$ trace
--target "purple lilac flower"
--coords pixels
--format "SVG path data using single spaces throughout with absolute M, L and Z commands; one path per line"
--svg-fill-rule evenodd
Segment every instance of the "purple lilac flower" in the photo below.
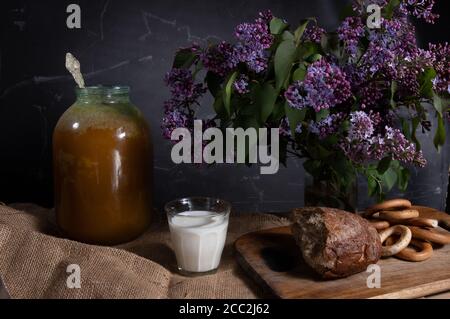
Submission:
M 286 137 L 291 137 L 292 135 L 289 119 L 286 117 L 284 117 L 280 122 L 279 128 L 279 132 L 281 136 Z M 295 132 L 299 134 L 301 134 L 303 130 L 302 125 L 301 123 L 297 125 Z
M 205 87 L 202 83 L 197 84 L 195 83 L 192 72 L 187 69 L 180 69 L 174 68 L 166 75 L 165 80 L 166 85 L 169 87 L 172 97 L 164 103 L 165 112 L 162 123 L 163 137 L 170 139 L 173 130 L 177 128 L 189 128 L 193 123 L 193 118 L 190 108 L 193 104 L 197 103 L 198 99 L 207 91 Z
M 309 41 L 315 43 L 321 43 L 322 37 L 326 32 L 324 29 L 316 25 L 314 25 L 307 28 L 304 33 L 303 38 L 305 41 Z
M 369 37 L 370 43 L 367 51 L 361 59 L 362 67 L 346 68 L 346 72 L 352 80 L 352 88 L 360 100 L 361 104 L 367 107 L 371 107 L 376 106 L 383 97 L 383 92 L 389 89 L 390 81 L 394 81 L 399 85 L 396 93 L 401 100 L 406 101 L 405 97 L 420 97 L 420 86 L 418 76 L 427 68 L 432 66 L 432 60 L 433 56 L 429 51 L 418 49 L 415 33 L 415 27 L 404 18 L 396 18 L 392 20 L 383 19 L 381 25 L 381 29 L 373 30 L 369 30 Z M 375 77 L 379 77 L 378 81 L 369 81 Z
M 423 152 L 416 149 L 416 145 L 408 140 L 399 129 L 395 129 L 390 127 L 385 128 L 386 131 L 383 142 L 376 144 L 374 144 L 375 148 L 379 148 L 385 152 L 391 154 L 395 160 L 400 161 L 404 163 L 411 163 L 416 165 L 420 167 L 425 167 L 427 163 L 426 159 L 424 157 Z
M 352 91 L 357 91 L 362 85 L 362 84 L 366 85 L 365 82 L 366 82 L 367 74 L 364 68 L 360 67 L 354 63 L 349 63 L 345 65 L 344 64 L 343 69 L 349 82 L 350 82 Z
M 267 49 L 271 46 L 273 41 L 273 37 L 270 33 L 268 25 L 265 23 L 255 22 L 257 23 L 244 23 L 237 26 L 235 31 L 235 35 L 239 41 L 251 47 L 259 49 Z
M 383 84 L 372 82 L 371 82 L 366 85 L 362 85 L 358 90 L 358 96 L 360 99 L 361 109 L 370 108 L 378 105 L 379 101 L 384 97 L 384 92 L 386 88 Z
M 399 67 L 396 79 L 398 86 L 397 94 L 401 96 L 401 100 L 407 102 L 407 99 L 403 99 L 402 97 L 411 97 L 413 96 L 420 97 L 420 85 L 418 79 L 418 74 L 420 74 L 420 69 L 419 71 L 416 63 L 412 65 Z M 414 103 L 412 102 L 414 106 Z
M 339 144 L 339 146 L 344 153 L 352 162 L 360 164 L 366 163 L 371 160 L 370 154 L 370 150 L 371 144 L 369 141 L 365 141 L 357 143 L 353 142 L 348 139 L 343 139 Z
M 237 43 L 234 49 L 233 58 L 232 57 L 233 63 L 237 64 L 241 62 L 246 63 L 249 69 L 257 73 L 260 73 L 267 69 L 268 63 L 267 55 L 264 49 L 258 49 L 241 43 Z
M 227 75 L 237 64 L 233 61 L 234 49 L 232 45 L 222 41 L 219 45 L 209 47 L 205 52 L 200 55 L 200 58 L 203 64 L 208 70 L 217 74 L 223 76 Z
M 361 60 L 363 68 L 368 75 L 372 76 L 377 73 L 383 74 L 384 77 L 391 80 L 397 78 L 400 64 L 412 61 L 416 59 L 418 52 L 414 26 L 405 19 L 396 19 L 390 20 L 382 19 L 380 29 L 371 30 L 369 34 L 369 47 Z
M 167 139 L 171 139 L 172 132 L 178 128 L 186 128 L 193 123 L 193 119 L 188 115 L 183 112 L 177 108 L 171 108 L 173 109 L 166 110 L 165 114 L 163 118 L 161 127 L 163 133 L 163 137 Z
M 343 115 L 342 113 L 338 113 L 336 114 L 331 114 L 321 121 L 317 123 L 311 121 L 308 128 L 310 132 L 316 135 L 322 140 L 335 133 L 339 130 L 340 125 L 342 122 Z
M 432 12 L 435 4 L 435 0 L 401 0 L 400 6 L 396 12 L 394 12 L 395 17 L 409 15 L 413 16 L 417 18 L 422 19 L 429 23 L 434 23 L 439 17 L 439 15 Z M 354 11 L 360 14 L 364 14 L 368 5 L 372 4 L 376 4 L 382 8 L 386 6 L 389 2 L 388 0 L 353 0 L 353 7 Z
M 304 83 L 300 81 L 296 81 L 287 89 L 284 95 L 287 101 L 292 108 L 301 109 L 305 107 L 306 107 L 308 102 L 306 97 L 304 97 L 305 93 L 304 88 Z
M 426 22 L 434 24 L 437 19 L 439 18 L 439 14 L 436 14 L 432 12 L 435 4 L 435 0 L 403 0 L 400 6 L 400 10 L 402 13 L 411 15 L 417 18 L 424 19 Z
M 357 53 L 358 45 L 359 41 L 365 32 L 364 24 L 362 22 L 360 17 L 347 17 L 342 23 L 340 27 L 339 27 L 337 31 L 339 39 L 344 42 L 346 51 L 350 56 L 354 57 Z
M 350 114 L 350 127 L 349 131 L 348 136 L 350 140 L 367 140 L 372 136 L 374 132 L 374 128 L 372 120 L 368 114 L 362 111 L 357 111 Z
M 259 16 L 257 20 L 256 21 L 257 23 L 268 24 L 269 24 L 274 17 L 271 11 L 270 10 L 266 10 L 266 11 L 259 12 Z
M 363 58 L 364 64 L 368 74 L 372 76 L 378 72 L 384 73 L 390 77 L 394 77 L 396 73 L 395 62 L 396 55 L 391 51 L 378 45 L 374 42 L 371 42 L 368 49 Z
M 385 33 L 385 37 L 382 38 L 382 41 L 389 43 L 387 47 L 394 51 L 398 55 L 403 57 L 408 60 L 412 60 L 416 56 L 418 48 L 414 25 L 405 18 L 398 18 L 391 20 L 382 19 L 382 30 L 384 27 Z
M 436 92 L 440 94 L 444 94 L 445 93 L 450 94 L 450 46 L 448 42 L 443 44 L 430 44 L 429 50 L 434 56 L 433 66 L 437 73 L 436 77 L 433 81 L 433 85 Z
M 195 84 L 193 76 L 191 71 L 187 69 L 180 69 L 174 68 L 166 75 L 165 80 L 166 85 L 169 87 L 172 95 L 172 99 L 178 102 L 186 104 L 192 104 L 201 96 L 206 92 L 206 90 L 203 84 Z
M 308 102 L 317 112 L 322 109 L 326 109 L 342 103 L 348 99 L 351 95 L 350 84 L 347 80 L 345 75 L 337 65 L 331 64 L 325 61 L 325 59 L 321 59 L 310 66 L 304 81 L 305 92 L 308 92 Z
M 260 12 L 258 17 L 254 23 L 243 23 L 237 26 L 235 31 L 235 35 L 239 42 L 234 46 L 225 42 L 223 42 L 216 46 L 209 47 L 200 57 L 201 61 L 207 69 L 221 76 L 225 76 L 227 74 L 240 63 L 246 63 L 249 69 L 257 73 L 260 73 L 267 69 L 268 58 L 266 50 L 271 47 L 274 39 L 270 32 L 268 25 L 274 16 L 269 10 L 265 12 Z
M 281 136 L 286 137 L 291 137 L 291 133 L 289 121 L 286 116 L 285 118 L 284 116 L 280 122 L 279 128 L 279 132 Z
M 240 62 L 246 63 L 249 69 L 259 74 L 267 68 L 267 54 L 266 50 L 272 46 L 274 38 L 270 32 L 268 24 L 272 18 L 270 11 L 264 13 L 260 13 L 260 17 L 253 23 L 245 23 L 238 25 L 235 31 L 235 35 L 240 42 L 234 47 L 233 63 L 237 65 Z
M 413 164 L 419 167 L 424 167 L 427 163 L 422 151 L 418 151 L 415 144 L 409 141 L 399 129 L 395 129 L 386 125 L 384 135 L 379 134 L 369 139 L 363 140 L 352 140 L 348 138 L 342 140 L 339 145 L 347 157 L 356 163 L 365 163 L 370 161 L 379 160 L 386 156 L 390 155 L 395 160 L 405 163 Z
M 240 94 L 244 94 L 249 93 L 249 89 L 248 88 L 249 84 L 249 80 L 248 76 L 244 75 L 240 75 L 240 76 L 234 83 L 234 87 L 236 91 Z
M 285 93 L 285 97 L 291 107 L 299 109 L 303 108 L 307 106 L 313 107 L 316 113 L 323 109 L 328 109 L 344 102 L 351 96 L 350 84 L 347 80 L 344 72 L 336 65 L 326 62 L 324 58 L 315 62 L 309 66 L 304 82 L 295 82 Z
M 386 116 L 382 117 L 380 113 L 372 111 L 370 111 L 369 114 L 369 116 L 372 122 L 374 129 L 382 123 L 391 123 L 394 116 L 395 115 L 390 113 Z

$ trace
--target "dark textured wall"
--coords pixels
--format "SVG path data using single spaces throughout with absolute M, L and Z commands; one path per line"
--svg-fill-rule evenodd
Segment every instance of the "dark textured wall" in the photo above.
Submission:
M 339 20 L 339 11 L 346 1 L 254 0 L 224 1 L 208 0 L 177 1 L 173 0 L 83 0 L 73 1 L 18 0 L 1 2 L 0 97 L 0 200 L 9 202 L 16 201 L 36 202 L 46 206 L 52 206 L 51 135 L 58 118 L 74 101 L 74 84 L 64 68 L 64 56 L 67 51 L 73 52 L 81 61 L 88 84 L 124 84 L 132 86 L 132 100 L 142 109 L 153 129 L 153 139 L 155 147 L 155 198 L 158 206 L 173 198 L 191 195 L 212 195 L 229 199 L 239 210 L 283 211 L 303 203 L 303 170 L 300 162 L 294 159 L 275 176 L 260 176 L 256 167 L 228 166 L 201 168 L 184 165 L 176 166 L 170 160 L 170 144 L 162 139 L 159 127 L 162 114 L 162 103 L 169 95 L 162 82 L 163 75 L 170 67 L 175 49 L 192 41 L 203 43 L 209 40 L 231 39 L 234 26 L 242 21 L 251 21 L 259 10 L 267 9 L 295 24 L 304 17 L 317 16 L 322 26 L 329 28 L 335 27 Z M 427 169 L 414 172 L 409 194 L 416 202 L 444 209 L 448 182 L 449 146 L 438 155 L 427 141 L 424 149 L 431 163 Z M 449 1 L 440 1 L 438 8 L 443 17 L 437 25 L 419 28 L 420 42 L 449 40 L 449 29 L 446 23 L 450 18 Z M 69 3 L 78 3 L 82 10 L 82 30 L 69 30 L 66 26 L 66 8 Z M 368 203 L 363 182 L 359 191 L 361 205 Z M 203 106 L 205 114 L 212 112 L 209 104 L 206 100 Z

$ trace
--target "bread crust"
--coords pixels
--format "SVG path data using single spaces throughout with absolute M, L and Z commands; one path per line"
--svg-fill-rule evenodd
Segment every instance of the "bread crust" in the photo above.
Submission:
M 307 208 L 293 210 L 292 215 L 292 230 L 296 241 L 301 250 L 305 262 L 324 278 L 329 279 L 346 277 L 366 270 L 368 265 L 377 263 L 381 256 L 381 242 L 377 231 L 368 221 L 357 215 L 337 209 L 316 207 Z

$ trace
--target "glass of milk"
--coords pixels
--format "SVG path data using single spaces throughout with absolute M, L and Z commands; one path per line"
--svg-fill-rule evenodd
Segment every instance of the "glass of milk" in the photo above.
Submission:
M 220 199 L 201 197 L 194 197 L 176 200 L 166 204 L 165 209 L 167 214 L 173 247 L 175 252 L 179 270 L 183 275 L 196 275 L 213 273 L 218 269 L 226 240 L 231 205 L 227 202 Z

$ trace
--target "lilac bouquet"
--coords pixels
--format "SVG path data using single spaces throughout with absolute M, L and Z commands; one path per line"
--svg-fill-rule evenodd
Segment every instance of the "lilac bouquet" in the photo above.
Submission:
M 311 18 L 303 21 L 297 29 L 292 31 L 287 21 L 273 16 L 270 12 L 260 13 L 255 22 L 238 25 L 235 31 L 236 42 L 211 44 L 205 48 L 196 45 L 178 50 L 172 69 L 165 79 L 173 97 L 165 103 L 165 115 L 162 125 L 163 135 L 169 139 L 174 128 L 181 127 L 192 129 L 200 105 L 199 99 L 208 91 L 213 95 L 216 117 L 204 120 L 204 127 L 280 128 L 282 161 L 290 154 L 304 159 L 304 168 L 315 180 L 330 183 L 339 195 L 349 192 L 359 174 L 367 178 L 370 196 L 381 197 L 396 185 L 403 191 L 407 188 L 411 166 L 424 167 L 427 163 L 416 135 L 418 131 L 431 131 L 431 118 L 436 117 L 434 144 L 439 149 L 445 142 L 445 125 L 450 103 L 450 44 L 430 44 L 428 48 L 418 48 L 414 27 L 409 19 L 422 19 L 431 24 L 439 17 L 433 11 L 434 0 L 370 0 L 381 8 L 381 19 L 375 28 L 367 27 L 367 1 L 355 0 L 349 15 L 334 32 L 326 32 Z

